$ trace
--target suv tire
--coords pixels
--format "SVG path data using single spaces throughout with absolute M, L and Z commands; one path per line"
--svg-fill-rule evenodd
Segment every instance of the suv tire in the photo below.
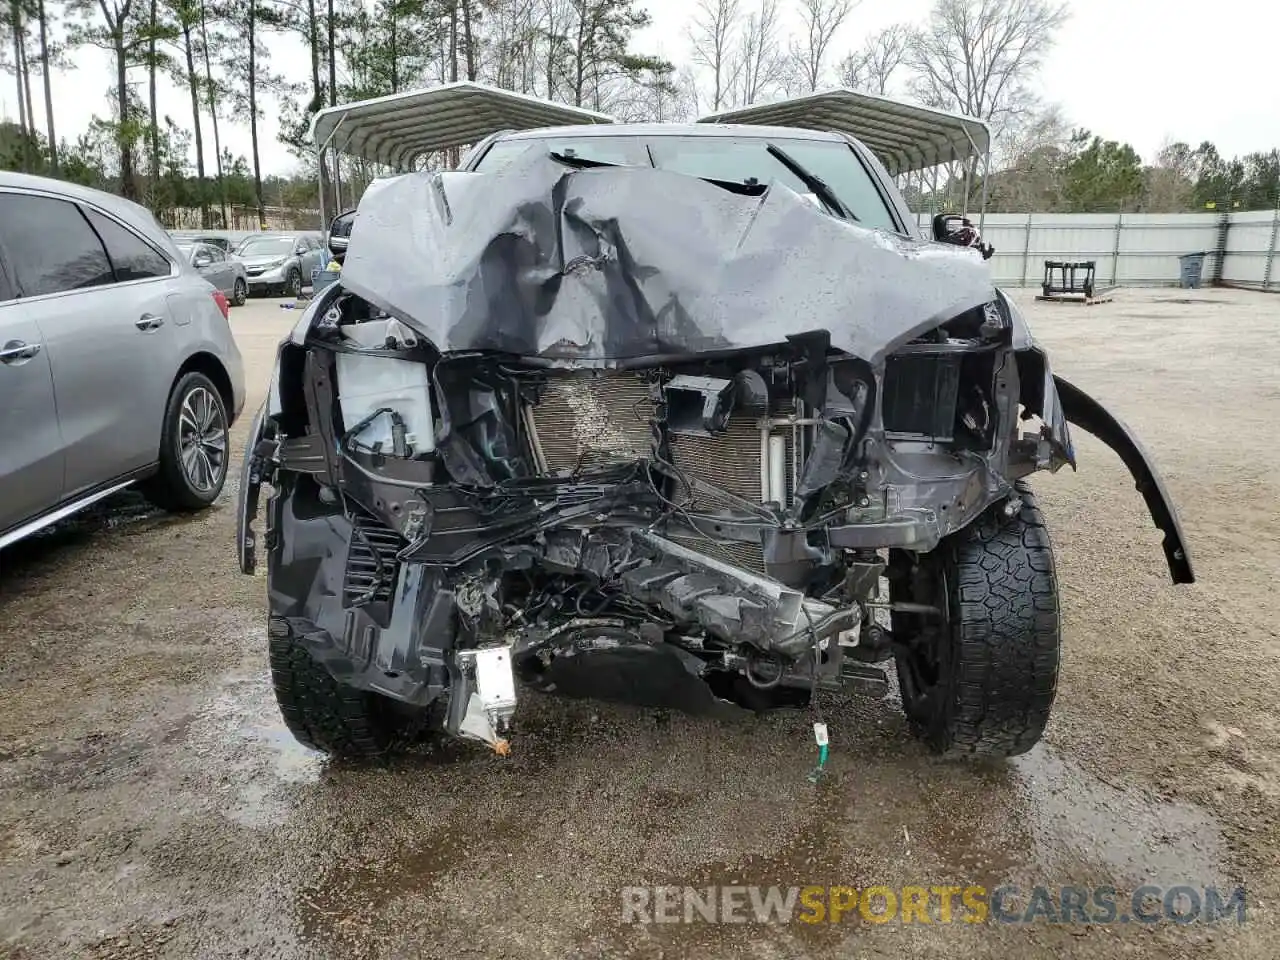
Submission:
M 233 292 L 231 301 L 232 305 L 239 307 L 244 306 L 247 301 L 248 295 L 248 289 L 246 281 L 241 278 L 237 278 L 234 283 L 233 288 Z
M 389 710 L 391 704 L 375 694 L 339 683 L 322 664 L 316 661 L 302 643 L 295 638 L 287 620 L 271 619 L 269 626 L 269 662 L 276 699 L 287 728 L 301 744 L 332 755 L 346 757 L 373 757 L 389 751 L 406 722 Z
M 931 604 L 944 610 L 943 617 L 893 612 L 892 618 L 903 707 L 915 733 L 935 752 L 950 755 L 1014 756 L 1026 752 L 1041 739 L 1054 702 L 1061 644 L 1059 602 L 1052 546 L 1040 511 L 1031 492 L 1019 484 L 1020 505 L 1011 517 L 1006 512 L 1013 500 L 1002 501 L 968 527 L 943 541 L 937 550 L 906 562 L 891 581 L 891 599 Z
M 292 269 L 287 273 L 283 291 L 285 296 L 292 297 L 297 297 L 301 295 L 302 289 L 302 280 L 301 273 L 296 269 Z
M 206 375 L 193 371 L 182 376 L 171 391 L 164 416 L 157 473 L 140 487 L 145 496 L 158 506 L 174 512 L 192 512 L 209 507 L 221 492 L 228 472 L 230 444 L 227 413 L 220 392 Z

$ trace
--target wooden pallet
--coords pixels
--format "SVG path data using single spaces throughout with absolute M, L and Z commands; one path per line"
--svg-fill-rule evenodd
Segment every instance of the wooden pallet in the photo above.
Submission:
M 1088 306 L 1113 302 L 1114 296 L 1107 294 L 1102 294 L 1091 297 L 1086 297 L 1079 295 L 1069 295 L 1065 294 L 1048 296 L 1040 295 L 1035 296 L 1035 300 L 1040 301 L 1064 303 L 1076 303 Z

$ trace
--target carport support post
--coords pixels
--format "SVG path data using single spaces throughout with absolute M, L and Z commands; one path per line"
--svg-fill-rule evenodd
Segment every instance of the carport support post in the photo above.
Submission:
M 320 224 L 321 231 L 324 231 L 327 227 L 325 215 L 325 202 L 324 198 L 325 186 L 324 166 L 325 162 L 324 156 L 325 150 L 325 146 L 319 146 L 317 150 L 317 174 Z
M 1113 257 L 1111 281 L 1111 286 L 1117 286 L 1118 267 L 1118 263 L 1121 241 L 1123 215 L 1122 211 L 1117 213 L 1117 221 L 1115 226 L 1113 246 Z
M 1270 291 L 1274 264 L 1276 257 L 1277 240 L 1280 235 L 1280 191 L 1278 189 L 1276 199 L 1276 208 L 1273 216 L 1273 220 L 1265 267 L 1262 287 L 1263 291 Z
M 319 199 L 321 226 L 322 233 L 328 229 L 328 222 L 325 217 L 324 187 L 326 170 L 325 161 L 325 155 L 337 134 L 342 127 L 345 120 L 345 113 L 323 142 L 317 145 L 317 168 L 319 183 Z M 341 211 L 334 211 L 335 216 Z
M 984 155 L 984 162 L 982 186 L 979 230 L 979 234 L 982 234 L 985 224 L 985 216 L 988 199 L 988 187 L 990 163 L 990 150 Z
M 979 150 L 973 138 L 965 126 L 964 132 L 975 160 L 973 164 L 974 173 L 976 174 L 976 157 L 982 155 L 984 162 L 983 166 L 980 217 L 978 231 L 980 235 L 985 225 L 985 215 L 988 196 L 988 189 L 990 158 L 990 144 L 985 154 Z M 971 166 L 970 159 L 965 158 L 965 167 L 964 215 L 967 216 L 969 195 L 969 177 Z
M 1032 228 L 1032 212 L 1029 208 L 1027 215 L 1024 237 L 1024 244 L 1021 286 L 1026 287 L 1027 274 L 1029 267 L 1029 250 L 1031 242 Z

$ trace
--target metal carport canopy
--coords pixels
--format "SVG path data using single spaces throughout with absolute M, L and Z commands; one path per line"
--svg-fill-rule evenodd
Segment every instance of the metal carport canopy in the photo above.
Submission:
M 893 176 L 929 168 L 952 161 L 985 155 L 989 151 L 990 137 L 987 125 L 978 119 L 853 90 L 842 88 L 818 92 L 790 99 L 720 112 L 699 118 L 698 123 L 765 125 L 801 128 L 847 134 L 861 141 L 879 157 Z
M 550 126 L 615 122 L 608 115 L 474 82 L 462 81 L 327 108 L 316 113 L 312 128 L 314 142 L 321 154 L 327 149 L 404 170 L 422 153 L 475 144 L 493 133 L 510 128 L 519 130 Z

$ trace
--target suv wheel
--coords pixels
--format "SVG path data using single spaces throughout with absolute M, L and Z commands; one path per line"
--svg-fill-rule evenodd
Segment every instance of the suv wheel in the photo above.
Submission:
M 1052 549 L 1042 516 L 1031 491 L 1019 486 L 1020 507 L 1014 516 L 1006 516 L 1007 501 L 998 504 L 967 528 L 946 539 L 935 551 L 920 556 L 895 552 L 891 599 L 937 606 L 940 615 L 892 613 L 897 666 L 904 710 L 918 736 L 936 753 L 1008 757 L 1026 752 L 1040 739 L 1049 718 L 1056 690 L 1061 641 L 1058 591 Z
M 211 505 L 221 492 L 227 475 L 229 460 L 228 420 L 222 398 L 212 381 L 202 373 L 190 372 L 182 376 L 171 392 L 165 415 L 160 447 L 159 470 L 143 487 L 145 494 L 160 507 L 179 512 L 195 511 Z
M 294 636 L 288 621 L 274 618 L 269 622 L 269 661 L 274 691 L 285 724 L 294 737 L 304 745 L 336 756 L 349 757 L 370 757 L 385 753 L 401 741 L 411 739 L 417 728 L 425 725 L 428 712 L 404 707 L 404 713 L 396 713 L 397 703 L 372 693 L 341 684 L 307 650 Z
M 232 304 L 237 307 L 244 306 L 247 301 L 248 295 L 247 284 L 244 279 L 237 278 L 233 284 Z
M 301 274 L 296 270 L 292 270 L 287 274 L 284 290 L 286 296 L 297 298 L 301 293 L 302 289 L 302 281 Z

